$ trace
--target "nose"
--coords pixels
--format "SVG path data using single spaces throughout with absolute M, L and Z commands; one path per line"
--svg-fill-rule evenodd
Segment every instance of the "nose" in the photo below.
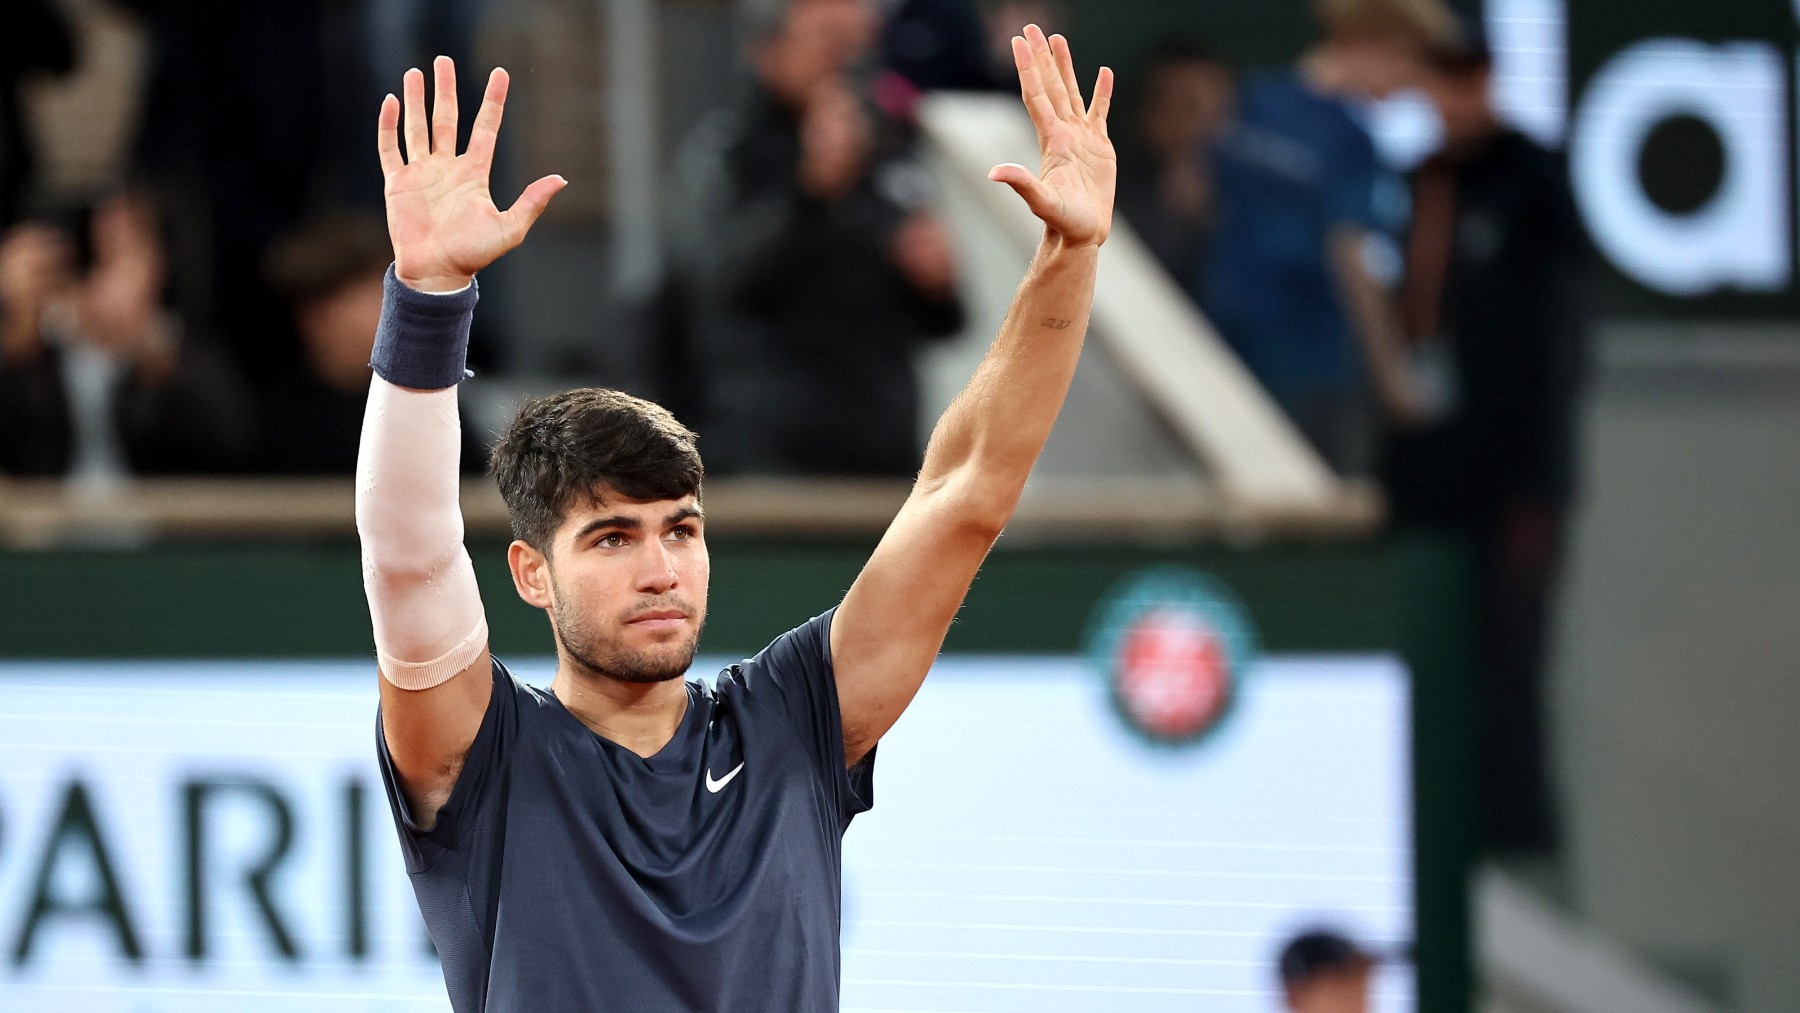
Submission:
M 661 594 L 675 587 L 679 580 L 674 558 L 661 539 L 649 539 L 644 543 L 647 547 L 636 579 L 637 589 L 640 593 Z

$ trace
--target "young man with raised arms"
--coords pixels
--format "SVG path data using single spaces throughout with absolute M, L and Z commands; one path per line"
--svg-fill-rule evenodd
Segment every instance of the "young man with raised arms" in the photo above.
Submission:
M 1044 238 L 998 336 L 967 386 L 936 426 L 915 488 L 842 602 L 720 674 L 714 689 L 685 679 L 705 617 L 709 573 L 695 437 L 658 406 L 609 390 L 584 388 L 526 404 L 497 443 L 492 464 L 517 536 L 507 556 L 518 595 L 549 614 L 559 665 L 548 691 L 519 682 L 489 653 L 483 609 L 463 539 L 457 495 L 457 395 L 478 271 L 518 244 L 564 180 L 541 178 L 505 213 L 494 206 L 486 184 L 509 79 L 494 70 L 466 152 L 458 157 L 454 67 L 435 62 L 436 110 L 426 121 L 424 75 L 414 69 L 379 111 L 379 144 L 393 252 L 359 459 L 356 511 L 381 675 L 378 752 L 407 863 L 457 1013 L 586 1010 L 830 1011 L 838 1009 L 841 833 L 871 802 L 874 747 L 917 692 L 984 556 L 1007 522 L 1068 389 L 1089 318 L 1099 248 L 1110 230 L 1116 162 L 1105 128 L 1113 77 L 1101 70 L 1091 106 L 1083 103 L 1066 42 L 1030 26 L 1013 44 L 1023 98 L 1040 140 L 1040 171 L 1000 164 L 988 175 L 1016 190 L 1045 225 Z

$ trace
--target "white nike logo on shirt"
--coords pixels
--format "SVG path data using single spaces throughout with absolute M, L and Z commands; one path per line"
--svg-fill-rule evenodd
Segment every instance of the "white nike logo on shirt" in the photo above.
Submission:
M 740 762 L 738 766 L 734 768 L 721 778 L 714 780 L 709 767 L 705 775 L 705 787 L 711 793 L 717 793 L 727 785 L 744 767 L 744 763 Z

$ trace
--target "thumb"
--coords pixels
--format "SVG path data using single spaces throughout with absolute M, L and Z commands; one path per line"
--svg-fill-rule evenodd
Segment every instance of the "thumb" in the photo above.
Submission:
M 527 232 L 546 208 L 551 199 L 567 185 L 567 180 L 558 174 L 540 178 L 528 186 L 513 205 L 502 216 L 510 243 L 515 246 L 522 242 Z
M 1009 186 L 1023 198 L 1032 212 L 1042 218 L 1053 209 L 1053 203 L 1037 177 L 1028 169 L 1017 163 L 1003 163 L 993 167 L 987 176 L 990 180 L 1003 183 Z

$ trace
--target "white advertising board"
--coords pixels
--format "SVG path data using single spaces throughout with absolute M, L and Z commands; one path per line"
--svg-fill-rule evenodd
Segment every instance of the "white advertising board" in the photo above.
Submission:
M 883 744 L 876 774 L 877 807 L 854 823 L 845 842 L 844 1009 L 849 1010 L 1018 1011 L 1266 1011 L 1280 1008 L 1272 960 L 1294 930 L 1328 923 L 1372 944 L 1397 947 L 1412 937 L 1408 706 L 1404 672 L 1388 658 L 1275 658 L 1258 663 L 1226 723 L 1203 741 L 1183 748 L 1145 742 L 1118 717 L 1101 682 L 1077 659 L 952 657 L 941 662 L 911 710 Z M 373 757 L 374 676 L 367 663 L 208 663 L 0 663 L 0 1013 L 272 1013 L 448 1010 L 441 981 L 400 862 Z M 1377 1010 L 1412 1007 L 1411 968 L 1396 964 L 1379 977 Z M 548 681 L 547 662 L 514 668 L 531 681 Z

